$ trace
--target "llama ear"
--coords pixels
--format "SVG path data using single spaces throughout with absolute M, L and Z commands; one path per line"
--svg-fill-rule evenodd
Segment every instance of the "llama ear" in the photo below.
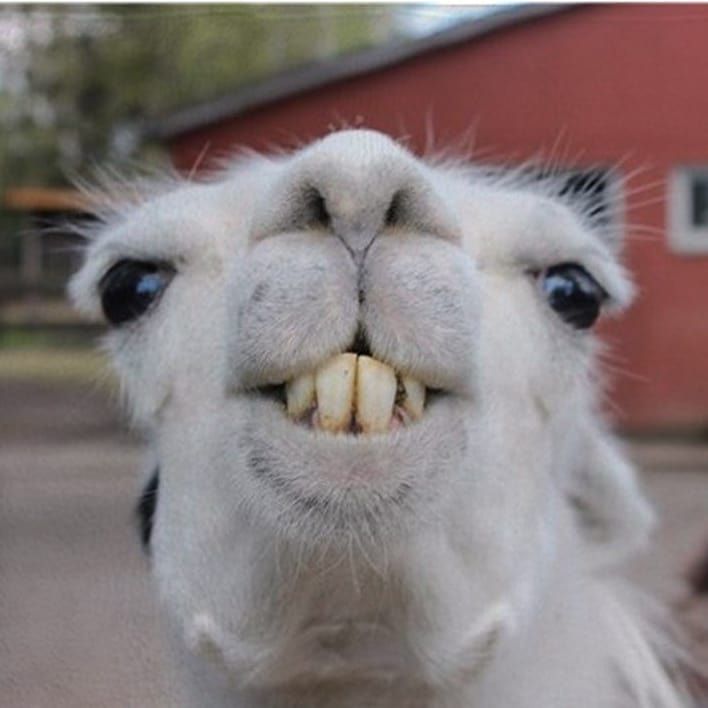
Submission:
M 640 489 L 634 467 L 604 430 L 587 431 L 587 438 L 582 446 L 584 454 L 577 456 L 578 463 L 566 479 L 566 494 L 575 512 L 582 535 L 591 543 L 591 564 L 596 565 L 607 565 L 615 563 L 646 544 L 655 524 L 654 511 Z
M 602 241 L 613 255 L 618 255 L 622 249 L 624 237 L 622 206 L 623 180 L 616 170 L 600 167 L 589 167 L 572 169 L 558 169 L 547 173 L 541 170 L 537 177 L 543 185 L 542 191 L 570 207 L 598 239 Z

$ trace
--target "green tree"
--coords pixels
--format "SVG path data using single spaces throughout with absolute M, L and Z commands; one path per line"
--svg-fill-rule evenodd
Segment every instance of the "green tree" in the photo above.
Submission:
M 17 261 L 22 223 L 19 216 L 2 210 L 2 196 L 7 188 L 25 185 L 63 186 L 68 176 L 89 174 L 94 165 L 131 161 L 164 164 L 167 159 L 160 147 L 141 141 L 141 129 L 145 122 L 183 105 L 213 97 L 286 67 L 382 41 L 394 33 L 393 10 L 388 6 L 127 5 L 0 5 L 0 261 L 6 265 Z
M 0 35 L 4 28 L 11 41 L 0 42 L 0 128 L 4 137 L 0 145 L 0 185 L 28 183 L 61 183 L 67 173 L 81 172 L 94 163 L 121 160 L 147 154 L 137 137 L 145 120 L 186 104 L 212 97 L 286 67 L 386 39 L 393 31 L 392 10 L 386 6 L 129 5 L 59 6 L 6 6 L 0 10 Z

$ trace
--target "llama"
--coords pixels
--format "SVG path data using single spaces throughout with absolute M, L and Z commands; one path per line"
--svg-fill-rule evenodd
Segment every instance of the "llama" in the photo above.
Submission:
M 83 312 L 103 315 L 110 325 L 105 342 L 135 424 L 148 428 L 157 469 L 143 498 L 144 529 L 176 669 L 174 705 L 249 708 L 678 708 L 689 703 L 668 677 L 673 645 L 662 635 L 652 606 L 617 576 L 622 562 L 646 543 L 654 520 L 630 465 L 601 420 L 595 321 L 628 305 L 634 288 L 618 260 L 618 240 L 554 194 L 553 185 L 494 174 L 450 161 L 420 160 L 387 136 L 363 129 L 336 132 L 287 156 L 242 155 L 206 181 L 166 183 L 130 207 L 107 213 L 89 243 L 85 263 L 69 285 L 73 300 Z

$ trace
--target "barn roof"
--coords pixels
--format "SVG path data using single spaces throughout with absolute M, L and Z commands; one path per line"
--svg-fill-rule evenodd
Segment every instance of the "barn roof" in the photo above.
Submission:
M 331 59 L 308 63 L 243 86 L 233 92 L 213 100 L 182 109 L 149 125 L 146 134 L 151 137 L 168 141 L 183 134 L 226 119 L 235 117 L 249 110 L 342 80 L 388 67 L 435 50 L 460 44 L 525 21 L 568 9 L 568 6 L 545 4 L 523 5 L 507 7 L 484 16 L 461 22 L 451 27 L 415 40 L 399 40 L 363 51 L 344 54 Z

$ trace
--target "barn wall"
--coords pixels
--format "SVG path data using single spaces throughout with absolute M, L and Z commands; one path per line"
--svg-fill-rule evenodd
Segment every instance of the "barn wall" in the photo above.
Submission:
M 262 149 L 270 144 L 289 145 L 321 135 L 341 123 L 364 124 L 397 136 L 409 135 L 411 147 L 421 152 L 426 146 L 427 125 L 433 123 L 438 146 L 451 143 L 475 125 L 475 144 L 486 160 L 527 158 L 542 149 L 555 150 L 555 160 L 575 164 L 617 164 L 629 178 L 626 199 L 627 221 L 657 230 L 655 235 L 638 234 L 628 242 L 627 257 L 642 291 L 637 302 L 623 319 L 604 328 L 614 350 L 613 367 L 623 371 L 612 376 L 617 421 L 627 429 L 708 428 L 708 319 L 705 312 L 708 289 L 708 258 L 676 256 L 667 249 L 665 233 L 664 179 L 675 164 L 708 162 L 708 92 L 702 70 L 708 66 L 708 5 L 607 5 L 578 7 L 517 25 L 456 47 L 444 49 L 371 74 L 344 81 L 254 110 L 241 116 L 180 137 L 172 145 L 174 159 L 182 168 L 189 168 L 207 144 L 212 155 L 239 143 Z

